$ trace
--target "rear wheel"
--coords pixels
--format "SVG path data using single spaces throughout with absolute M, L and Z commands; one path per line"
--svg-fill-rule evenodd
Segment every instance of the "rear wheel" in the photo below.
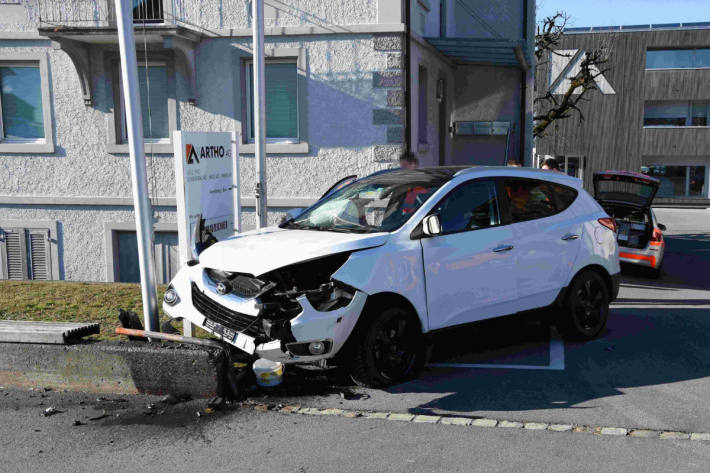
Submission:
M 387 386 L 416 377 L 423 364 L 424 358 L 424 348 L 423 339 L 418 321 L 410 312 L 396 306 L 368 314 L 356 334 L 355 344 L 351 369 L 351 377 L 356 384 L 374 388 Z
M 606 284 L 600 275 L 593 271 L 584 271 L 575 278 L 569 288 L 563 309 L 559 313 L 557 327 L 565 338 L 577 340 L 588 340 L 594 338 L 603 330 L 607 323 L 609 307 L 609 296 Z

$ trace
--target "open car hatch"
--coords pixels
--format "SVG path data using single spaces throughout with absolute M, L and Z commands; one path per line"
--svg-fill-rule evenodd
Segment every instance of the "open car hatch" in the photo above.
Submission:
M 594 189 L 594 196 L 597 201 L 604 203 L 614 203 L 629 204 L 634 206 L 646 208 L 650 206 L 658 190 L 660 183 L 658 179 L 641 173 L 624 171 L 605 171 L 603 172 L 595 172 L 593 177 Z

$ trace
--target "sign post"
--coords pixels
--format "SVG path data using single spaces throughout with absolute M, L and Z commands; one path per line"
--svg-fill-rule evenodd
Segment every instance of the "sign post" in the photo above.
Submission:
M 131 164 L 131 172 L 134 197 L 134 206 L 141 287 L 145 328 L 150 331 L 158 332 L 160 330 L 158 312 L 155 267 L 153 255 L 153 238 L 151 205 L 149 200 L 146 176 L 143 129 L 138 82 L 136 51 L 133 29 L 132 6 L 128 0 L 119 0 L 115 4 L 119 41 L 122 83 L 126 96 L 125 102 L 127 131 Z
M 235 132 L 199 132 L 173 131 L 175 165 L 176 195 L 180 264 L 184 265 L 191 257 L 191 236 L 199 214 L 205 221 L 205 226 L 219 241 L 232 236 L 236 230 L 240 230 L 239 181 L 238 143 Z M 191 336 L 192 326 L 184 320 L 183 331 L 186 336 Z

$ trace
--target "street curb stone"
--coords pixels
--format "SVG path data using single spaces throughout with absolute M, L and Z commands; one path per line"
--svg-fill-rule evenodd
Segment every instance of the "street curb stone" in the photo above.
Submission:
M 495 427 L 498 423 L 498 421 L 494 419 L 489 419 L 484 418 L 480 419 L 474 419 L 471 424 L 474 426 L 479 427 Z
M 621 436 L 625 436 L 627 433 L 627 429 L 623 428 L 611 427 L 603 427 L 601 430 L 601 434 L 604 435 Z
M 661 432 L 659 436 L 660 439 L 668 439 L 683 440 L 688 439 L 690 438 L 690 434 L 685 433 L 681 432 Z
M 520 422 L 503 420 L 498 423 L 498 427 L 505 428 L 519 428 L 523 427 L 523 423 Z
M 438 423 L 441 418 L 441 416 L 422 415 L 416 415 L 413 420 L 413 422 L 418 423 Z
M 388 420 L 409 422 L 410 421 L 414 418 L 414 414 L 398 413 L 391 413 L 387 418 Z
M 548 425 L 548 424 L 544 423 L 532 422 L 528 422 L 524 424 L 524 428 L 528 430 L 543 430 L 547 429 Z
M 441 424 L 450 425 L 468 426 L 472 424 L 472 419 L 468 418 L 460 417 L 442 417 L 440 421 Z
M 573 430 L 573 426 L 569 424 L 553 424 L 549 425 L 548 430 L 549 430 L 557 432 L 565 432 Z
M 657 431 L 642 429 L 635 429 L 635 430 L 630 431 L 629 436 L 639 438 L 654 438 L 658 437 L 659 433 Z

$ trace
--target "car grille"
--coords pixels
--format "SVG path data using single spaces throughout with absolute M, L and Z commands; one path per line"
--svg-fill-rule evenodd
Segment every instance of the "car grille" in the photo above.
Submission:
M 265 335 L 261 322 L 254 323 L 256 317 L 234 311 L 225 307 L 213 300 L 197 287 L 196 283 L 192 283 L 192 302 L 195 308 L 203 315 L 207 318 L 222 325 L 238 332 L 242 332 L 254 337 L 261 337 Z

